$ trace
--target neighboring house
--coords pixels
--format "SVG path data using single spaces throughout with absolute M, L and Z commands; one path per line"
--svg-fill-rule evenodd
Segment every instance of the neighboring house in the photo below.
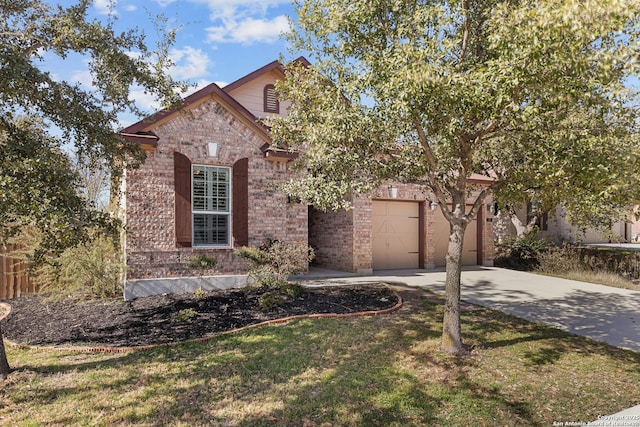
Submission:
M 563 207 L 559 206 L 552 212 L 543 214 L 536 222 L 540 237 L 559 244 L 563 242 L 591 244 L 604 243 L 637 242 L 640 234 L 640 220 L 627 223 L 621 221 L 613 222 L 610 229 L 603 231 L 579 228 L 571 224 Z M 496 220 L 495 232 L 498 240 L 509 235 L 516 235 L 516 230 L 508 216 L 499 215 Z M 517 216 L 526 225 L 532 218 L 532 203 L 517 210 Z
M 317 254 L 317 265 L 351 272 L 370 273 L 373 269 L 430 268 L 444 265 L 449 226 L 437 207 L 431 208 L 429 197 L 421 187 L 394 183 L 372 195 L 354 200 L 354 210 L 324 213 L 291 200 L 277 188 L 277 183 L 295 178 L 289 165 L 295 155 L 286 151 L 272 149 L 268 128 L 259 120 L 271 114 L 286 114 L 287 104 L 274 96 L 274 83 L 285 76 L 282 66 L 275 61 L 222 88 L 212 84 L 185 98 L 183 109 L 162 111 L 121 131 L 125 138 L 140 144 L 148 156 L 140 168 L 127 171 L 122 181 L 121 203 L 125 225 L 124 250 L 128 269 L 125 291 L 127 297 L 160 292 L 176 292 L 195 289 L 203 281 L 186 279 L 197 274 L 185 267 L 193 254 L 205 254 L 217 260 L 216 270 L 201 272 L 206 276 L 218 276 L 207 281 L 209 287 L 240 283 L 249 266 L 246 261 L 234 255 L 233 249 L 244 245 L 259 246 L 270 240 L 290 241 L 311 245 Z M 492 216 L 483 209 L 467 231 L 464 258 L 466 264 L 490 265 L 493 259 Z

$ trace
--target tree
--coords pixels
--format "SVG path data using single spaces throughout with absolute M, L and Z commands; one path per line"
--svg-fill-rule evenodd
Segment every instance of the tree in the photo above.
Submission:
M 43 242 L 34 252 L 30 261 L 34 263 L 42 261 L 46 255 L 59 253 L 86 240 L 90 230 L 114 231 L 119 226 L 116 219 L 102 212 L 96 211 L 81 190 L 79 177 L 68 156 L 61 148 L 63 142 L 72 146 L 81 165 L 105 165 L 114 176 L 120 174 L 126 157 L 128 166 L 135 167 L 143 158 L 142 151 L 134 144 L 128 143 L 117 135 L 118 115 L 125 112 L 141 114 L 131 96 L 132 89 L 137 86 L 154 95 L 166 105 L 176 102 L 179 98 L 177 90 L 183 88 L 166 73 L 170 63 L 167 50 L 173 40 L 173 32 L 164 32 L 155 51 L 146 46 L 144 35 L 135 30 L 117 33 L 113 16 L 104 22 L 88 19 L 87 12 L 92 1 L 82 0 L 70 7 L 55 6 L 41 0 L 0 0 L 0 135 L 0 245 L 19 234 L 23 226 L 33 227 L 43 233 Z M 74 53 L 87 57 L 94 87 L 88 90 L 75 83 L 59 79 L 46 70 L 46 61 L 54 57 L 65 59 Z M 5 378 L 9 371 L 4 352 L 0 350 L 0 374 Z
M 79 176 L 83 195 L 90 204 L 100 210 L 104 210 L 111 209 L 111 185 L 118 185 L 118 180 L 112 183 L 109 169 L 105 166 L 106 162 L 105 160 L 89 168 L 88 165 L 79 163 L 75 160 L 74 167 Z M 113 195 L 117 201 L 118 192 L 113 190 Z
M 292 101 L 286 118 L 271 120 L 273 136 L 277 144 L 302 151 L 301 162 L 304 177 L 286 185 L 287 192 L 318 207 L 335 209 L 347 206 L 350 196 L 368 193 L 387 178 L 422 184 L 436 199 L 451 227 L 446 263 L 446 293 L 441 347 L 450 354 L 465 354 L 460 327 L 460 295 L 461 259 L 464 231 L 491 192 L 500 200 L 529 201 L 532 195 L 545 202 L 569 197 L 577 185 L 587 201 L 569 200 L 579 212 L 608 191 L 629 202 L 637 193 L 638 165 L 628 161 L 637 155 L 637 107 L 624 85 L 626 76 L 637 74 L 639 1 L 635 0 L 543 0 L 539 1 L 497 0 L 377 0 L 354 2 L 350 0 L 296 0 L 298 20 L 289 36 L 294 49 L 309 52 L 313 66 L 288 65 L 287 78 L 277 86 L 281 98 Z M 475 172 L 494 179 L 488 187 L 475 188 L 467 179 Z M 470 194 L 476 195 L 472 207 L 465 208 Z M 619 190 L 634 185 L 631 195 Z
M 65 248 L 80 244 L 88 238 L 86 231 L 91 227 L 97 227 L 112 234 L 117 233 L 118 225 L 117 221 L 105 212 L 94 209 L 82 194 L 80 178 L 69 157 L 60 147 L 60 142 L 43 131 L 43 122 L 23 117 L 13 122 L 0 120 L 3 131 L 0 135 L 0 165 L 2 173 L 0 177 L 0 216 L 2 223 L 3 241 L 21 232 L 25 227 L 32 226 L 41 231 L 42 237 L 31 255 L 30 263 L 40 263 L 49 253 L 59 253 Z
M 638 137 L 634 130 L 637 125 L 633 107 L 627 110 L 633 114 L 611 115 L 600 115 L 586 106 L 577 111 L 570 111 L 561 130 L 554 135 L 559 141 L 544 145 L 533 155 L 520 152 L 512 153 L 513 160 L 521 164 L 521 172 L 518 178 L 511 181 L 496 192 L 496 197 L 501 201 L 505 211 L 511 218 L 520 236 L 531 231 L 542 213 L 552 211 L 560 204 L 564 207 L 573 225 L 584 228 L 592 228 L 610 232 L 612 220 L 630 221 L 633 214 L 633 207 L 640 199 L 640 187 L 638 183 L 638 165 L 636 160 L 638 148 Z M 526 224 L 516 217 L 515 208 L 532 201 L 535 208 Z M 531 132 L 534 138 L 545 136 Z

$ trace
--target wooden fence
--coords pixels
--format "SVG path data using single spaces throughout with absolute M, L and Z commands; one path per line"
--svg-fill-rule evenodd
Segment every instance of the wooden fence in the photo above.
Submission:
M 0 246 L 0 299 L 8 299 L 17 298 L 24 295 L 37 293 L 37 289 L 33 282 L 27 273 L 27 269 L 28 265 L 26 261 L 12 255 L 21 248 L 16 245 L 8 245 L 5 247 Z

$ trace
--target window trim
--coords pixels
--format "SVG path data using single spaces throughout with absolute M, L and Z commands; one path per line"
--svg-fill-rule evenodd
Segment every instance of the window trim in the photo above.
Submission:
M 263 107 L 264 112 L 271 113 L 280 114 L 280 104 L 275 93 L 275 84 L 268 84 L 264 86 L 263 93 Z M 269 99 L 271 93 L 272 94 L 275 105 L 274 109 L 269 107 Z
M 198 164 L 191 164 L 191 206 L 192 242 L 191 246 L 195 249 L 228 249 L 233 247 L 232 212 L 232 168 L 225 166 Z M 194 204 L 195 200 L 194 193 L 195 188 L 194 181 L 194 172 L 195 168 L 223 169 L 227 171 L 227 196 L 228 212 L 222 211 L 214 211 L 194 210 Z M 206 215 L 213 215 L 226 216 L 227 224 L 227 242 L 224 244 L 201 244 L 197 243 L 196 239 L 195 214 Z

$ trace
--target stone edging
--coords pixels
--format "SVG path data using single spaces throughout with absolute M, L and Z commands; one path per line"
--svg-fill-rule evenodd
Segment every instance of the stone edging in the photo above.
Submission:
M 166 347 L 173 347 L 184 344 L 205 342 L 221 336 L 234 334 L 240 332 L 265 326 L 283 324 L 297 319 L 318 318 L 338 318 L 367 317 L 388 314 L 398 310 L 403 306 L 403 300 L 396 290 L 388 287 L 398 299 L 398 302 L 392 307 L 386 309 L 352 313 L 339 314 L 335 313 L 324 313 L 288 316 L 283 318 L 270 320 L 226 331 L 211 334 L 203 337 L 191 339 L 183 341 L 139 346 L 117 347 L 101 346 L 91 347 L 73 346 L 67 347 L 45 346 L 37 346 L 15 343 L 9 340 L 5 339 L 5 343 L 11 346 L 19 349 L 23 349 L 47 351 L 65 351 L 95 353 L 121 353 L 139 350 L 149 350 Z M 11 311 L 11 305 L 4 303 L 0 303 L 5 312 L 4 314 L 0 313 L 0 320 L 9 315 Z

